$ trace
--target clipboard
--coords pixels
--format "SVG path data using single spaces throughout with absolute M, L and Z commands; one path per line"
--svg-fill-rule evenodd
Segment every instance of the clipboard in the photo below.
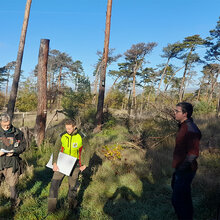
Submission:
M 61 152 L 60 151 L 58 157 L 57 161 L 57 165 L 59 169 L 59 173 L 60 172 L 66 175 L 66 176 L 70 176 L 70 174 L 77 160 L 77 158 L 71 156 Z M 53 154 L 52 154 L 47 164 L 46 163 L 46 167 L 53 169 L 53 163 L 52 165 L 53 158 Z

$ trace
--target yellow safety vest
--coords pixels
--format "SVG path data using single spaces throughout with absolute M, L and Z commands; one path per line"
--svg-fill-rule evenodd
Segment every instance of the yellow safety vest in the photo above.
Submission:
M 62 145 L 61 149 L 61 153 L 62 152 L 66 154 L 70 155 L 78 159 L 79 159 L 79 150 L 82 146 L 82 139 L 80 135 L 78 134 L 71 135 L 67 133 L 66 133 L 62 135 L 61 140 Z

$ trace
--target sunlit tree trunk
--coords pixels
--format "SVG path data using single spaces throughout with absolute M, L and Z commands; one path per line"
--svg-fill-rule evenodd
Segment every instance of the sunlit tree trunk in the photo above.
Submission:
M 205 100 L 209 101 L 208 100 L 209 92 L 209 87 L 207 86 L 205 94 L 207 94 L 205 96 Z
M 142 93 L 141 99 L 140 112 L 141 117 L 143 115 L 144 103 L 144 90 Z
M 61 79 L 62 71 L 63 67 L 61 65 L 58 78 L 58 89 L 57 104 L 57 108 L 60 108 L 61 104 Z
M 133 78 L 132 91 L 132 109 L 135 110 L 136 106 L 136 86 L 135 88 L 136 80 L 136 74 L 133 74 Z
M 160 91 L 160 87 L 161 85 L 166 72 L 170 59 L 169 57 L 166 64 L 166 65 L 162 74 L 161 77 L 158 87 L 157 93 L 156 96 L 157 97 Z
M 98 67 L 96 72 L 94 84 L 93 93 L 93 97 L 92 104 L 95 105 L 96 104 L 97 94 L 98 96 L 97 91 L 98 83 L 98 79 L 100 76 L 100 69 L 102 69 L 102 63 L 104 62 L 100 62 L 99 66 Z
M 184 91 L 184 87 L 186 75 L 188 65 L 188 61 L 185 66 L 185 67 L 182 80 L 181 83 L 179 97 L 179 102 L 181 102 L 183 98 Z
M 130 118 L 131 110 L 132 103 L 131 100 L 131 90 L 129 90 L 128 103 L 128 114 Z
M 147 101 L 148 99 L 147 103 L 146 108 L 147 110 L 150 102 L 150 98 L 152 91 L 152 86 L 151 88 L 148 95 L 148 98 Z
M 120 77 L 119 75 L 114 81 L 108 92 L 110 94 L 114 87 L 117 81 Z
M 32 0 L 27 0 L 26 5 L 24 19 L 21 33 L 19 47 L 17 57 L 16 64 L 15 68 L 13 81 L 8 104 L 7 112 L 13 119 L 15 105 L 17 96 L 18 86 L 20 78 L 21 68 L 23 56 L 24 47 L 25 43 L 26 35 L 28 24 L 29 17 Z
M 183 68 L 184 68 L 185 65 L 183 66 L 173 73 L 173 74 L 166 86 L 164 92 L 166 92 L 171 81 L 174 77 L 178 71 L 179 71 Z
M 212 78 L 211 87 L 209 99 L 209 102 L 211 102 L 213 97 L 214 90 L 217 84 L 218 75 L 220 74 L 217 74 L 216 78 L 214 77 Z
M 201 88 L 199 88 L 197 96 L 197 101 L 199 101 L 201 92 Z
M 105 39 L 104 46 L 104 50 L 103 54 L 104 62 L 103 68 L 100 75 L 99 92 L 96 117 L 97 126 L 95 130 L 96 131 L 100 131 L 103 120 L 103 111 L 104 103 L 105 89 L 105 85 L 106 71 L 108 58 L 109 44 L 110 33 L 111 17 L 112 4 L 112 0 L 108 0 L 107 10 L 106 19 Z
M 137 62 L 136 63 L 133 70 L 133 77 L 132 92 L 132 109 L 134 112 L 135 114 L 136 112 L 136 86 L 135 88 L 136 84 L 136 75 L 138 70 L 142 64 L 143 60 L 139 62 L 139 66 Z
M 38 68 L 38 102 L 37 113 L 35 131 L 36 142 L 38 146 L 42 143 L 45 137 L 46 120 L 47 112 L 47 66 L 48 60 L 49 44 L 49 40 L 45 39 L 41 39 L 40 50 L 39 48 Z
M 184 91 L 184 87 L 185 81 L 187 70 L 189 71 L 188 68 L 189 63 L 188 59 L 190 56 L 193 50 L 193 47 L 192 47 L 188 55 L 188 58 L 187 58 L 184 71 L 181 83 L 179 97 L 179 101 L 180 103 L 183 99 Z
M 220 90 L 219 93 L 217 103 L 217 112 L 216 110 L 217 117 L 220 117 Z
M 6 84 L 5 98 L 5 102 L 4 104 L 5 106 L 8 99 L 8 89 L 9 79 L 10 73 L 8 72 Z
M 202 86 L 204 83 L 204 76 L 201 80 L 200 87 L 198 91 L 197 97 L 197 101 L 199 101 L 201 93 Z

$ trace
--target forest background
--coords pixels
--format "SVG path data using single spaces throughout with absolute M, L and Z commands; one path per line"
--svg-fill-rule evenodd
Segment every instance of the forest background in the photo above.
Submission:
M 105 97 L 104 106 L 104 119 L 101 132 L 95 133 L 99 78 L 102 70 L 102 51 L 88 52 L 92 54 L 93 69 L 89 70 L 93 75 L 87 72 L 90 67 L 75 55 L 69 52 L 62 45 L 65 39 L 58 36 L 50 37 L 51 42 L 59 42 L 59 49 L 50 49 L 47 68 L 47 107 L 48 113 L 46 131 L 46 136 L 42 144 L 38 146 L 31 136 L 34 132 L 38 93 L 37 88 L 37 78 L 38 68 L 37 61 L 33 61 L 34 51 L 32 44 L 38 47 L 34 40 L 42 38 L 31 32 L 33 42 L 26 44 L 27 50 L 31 51 L 24 56 L 24 65 L 23 78 L 19 84 L 14 119 L 14 124 L 19 127 L 27 127 L 30 132 L 28 148 L 23 157 L 27 167 L 21 177 L 20 188 L 23 203 L 17 212 L 11 213 L 9 207 L 7 186 L 3 184 L 5 190 L 1 190 L 0 201 L 1 205 L 0 214 L 2 218 L 31 219 L 70 219 L 74 216 L 79 219 L 176 219 L 170 201 L 171 192 L 170 179 L 172 174 L 171 161 L 175 139 L 176 125 L 173 112 L 176 103 L 180 101 L 187 101 L 193 103 L 195 111 L 193 116 L 203 133 L 199 163 L 200 168 L 193 184 L 193 197 L 196 211 L 195 219 L 213 220 L 217 215 L 219 204 L 219 182 L 220 160 L 219 148 L 220 138 L 219 134 L 220 90 L 219 76 L 220 70 L 220 20 L 217 16 L 207 34 L 194 32 L 188 36 L 182 28 L 183 35 L 179 33 L 162 47 L 153 60 L 158 46 L 157 37 L 144 34 L 140 31 L 136 33 L 133 43 L 130 33 L 121 38 L 127 39 L 125 50 L 119 43 L 116 49 L 109 49 L 107 78 L 108 86 Z M 65 200 L 67 181 L 62 184 L 59 207 L 63 207 L 55 215 L 47 216 L 46 209 L 48 193 L 52 171 L 45 168 L 57 135 L 63 130 L 63 119 L 67 117 L 75 119 L 84 139 L 84 159 L 88 167 L 85 173 L 81 175 L 78 195 L 80 203 L 76 213 L 65 212 L 67 205 Z M 6 110 L 9 97 L 11 79 L 16 63 L 11 59 L 9 54 L 16 51 L 11 43 L 7 54 L 1 56 L 1 62 L 5 63 L 0 67 L 0 106 L 2 111 Z M 80 50 L 88 51 L 89 46 L 80 43 Z M 103 42 L 97 32 L 94 41 Z M 83 37 L 88 35 L 81 33 L 77 42 L 82 42 Z M 12 41 L 11 35 L 6 33 L 5 37 Z M 3 40 L 0 45 L 2 50 L 6 45 Z M 114 27 L 114 14 L 112 14 L 112 27 Z M 29 64 L 33 70 L 27 74 Z M 68 15 L 68 11 L 60 13 Z M 48 13 L 41 11 L 40 15 Z M 115 52 L 120 48 L 120 54 Z M 32 11 L 36 15 L 38 11 Z M 137 36 L 143 35 L 142 39 Z M 205 6 L 202 0 L 201 5 Z M 114 37 L 114 28 L 112 34 Z

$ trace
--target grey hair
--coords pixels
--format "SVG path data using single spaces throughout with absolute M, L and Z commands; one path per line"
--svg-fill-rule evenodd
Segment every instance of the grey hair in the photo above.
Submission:
M 4 113 L 3 113 L 0 118 L 0 121 L 4 122 L 8 122 L 9 121 L 10 123 L 11 119 L 12 118 L 8 115 L 10 114 Z

